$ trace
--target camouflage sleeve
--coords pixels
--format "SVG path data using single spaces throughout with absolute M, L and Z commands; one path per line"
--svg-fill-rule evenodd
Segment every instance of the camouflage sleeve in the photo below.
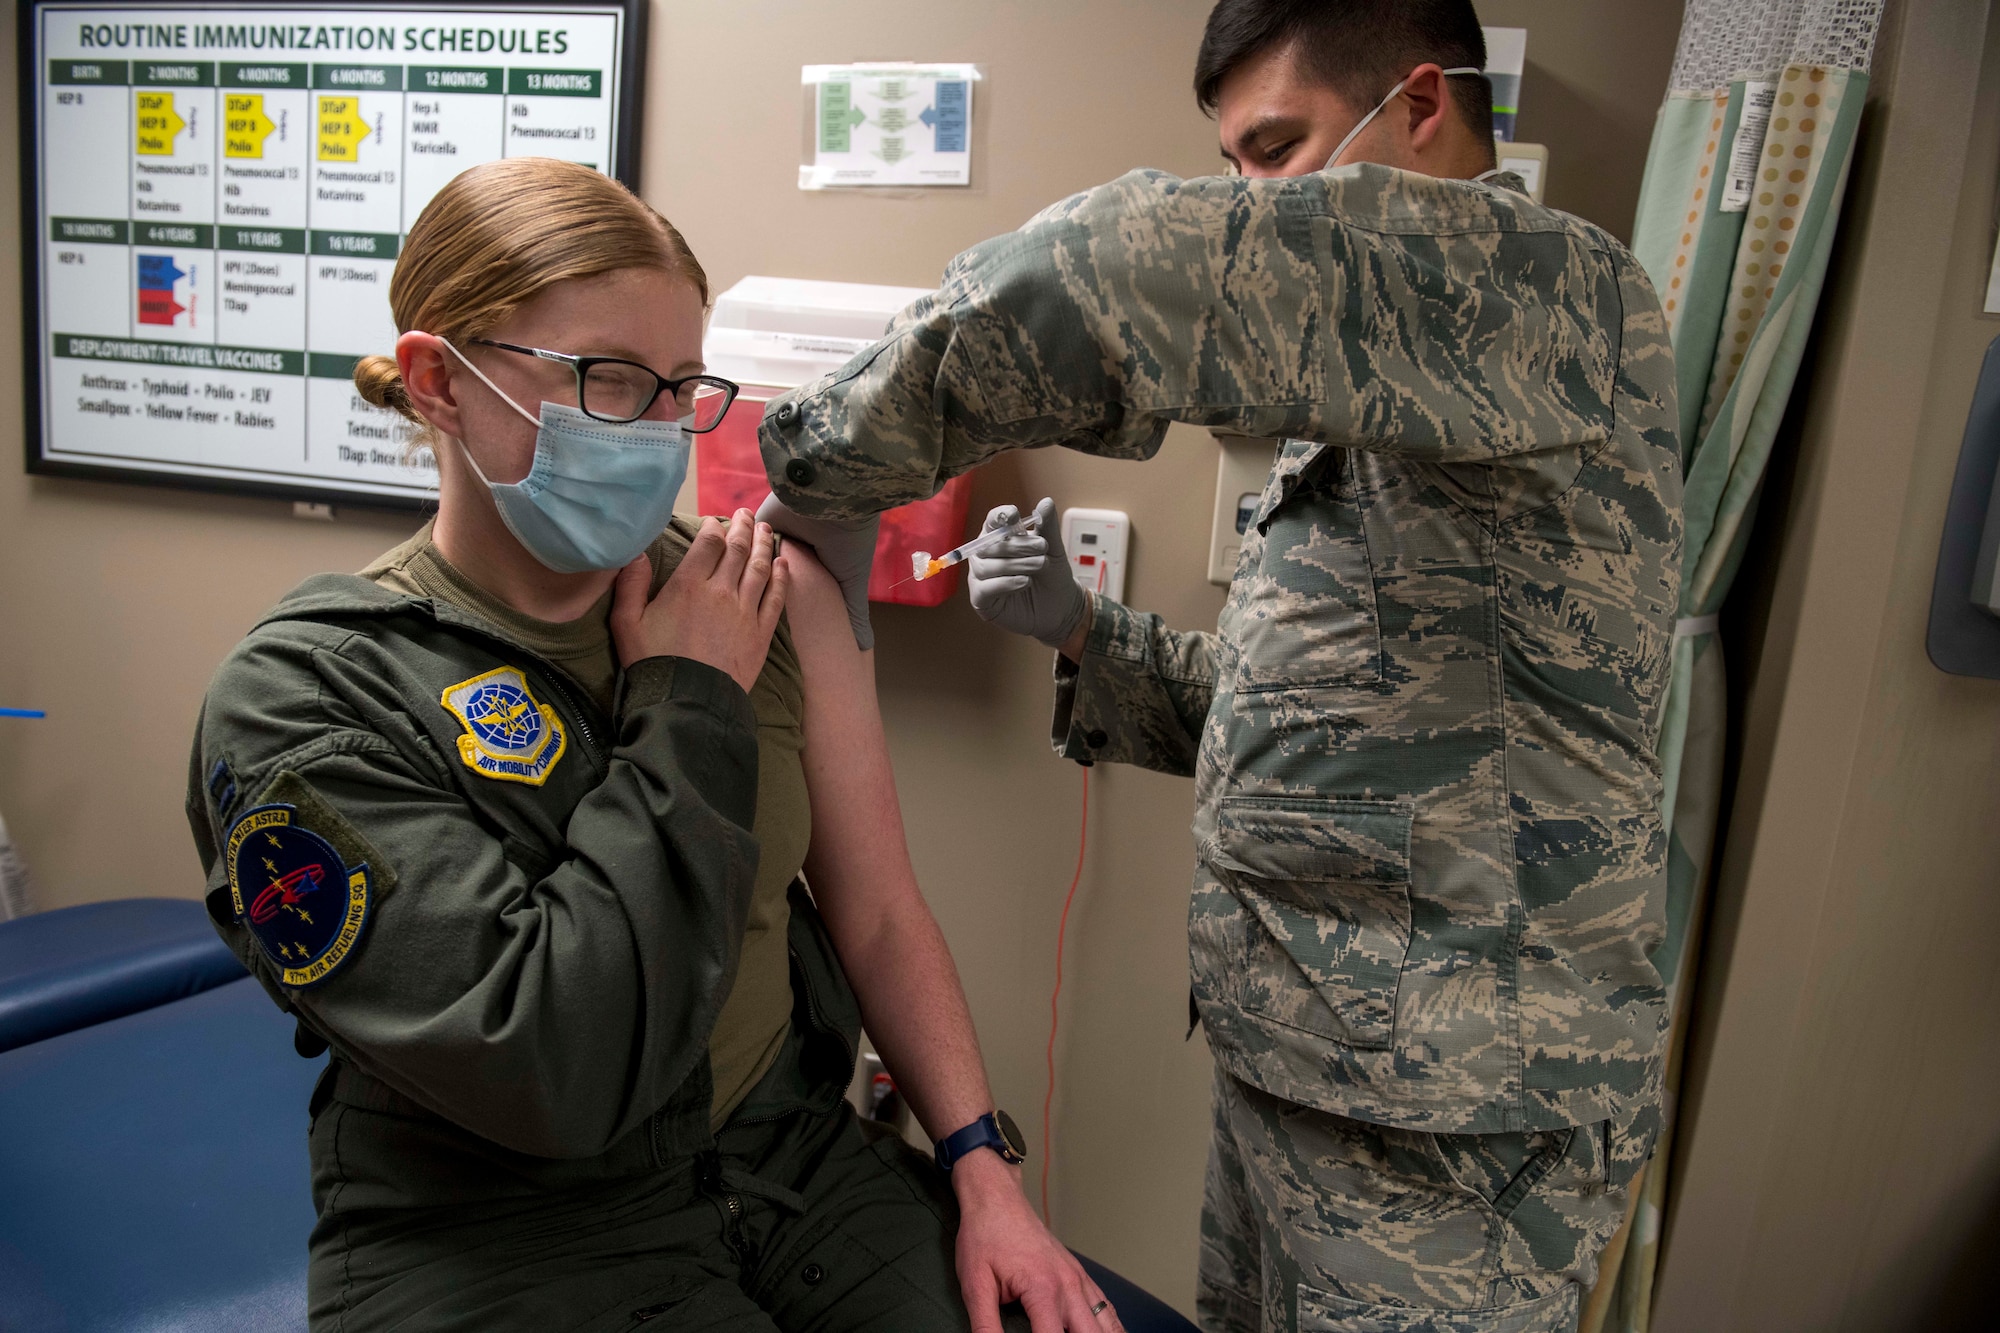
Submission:
M 1018 231 L 980 243 L 949 264 L 942 287 L 901 314 L 884 339 L 835 372 L 772 401 L 760 429 L 763 460 L 780 499 L 803 514 L 850 519 L 930 496 L 948 479 L 1005 450 L 1059 445 L 1113 458 L 1150 458 L 1173 420 L 1264 438 L 1290 438 L 1392 452 L 1443 462 L 1474 462 L 1608 439 L 1617 293 L 1597 252 L 1612 243 L 1587 225 L 1496 188 L 1367 166 L 1281 181 L 1136 172 L 1052 206 Z
M 1215 690 L 1217 675 L 1216 639 L 1212 633 L 1172 631 L 1155 615 L 1139 613 L 1098 594 L 1092 594 L 1092 626 L 1079 664 L 1056 655 L 1056 698 L 1051 731 L 1052 747 L 1063 757 L 1088 762 L 1120 762 L 1171 774 L 1192 776 L 1203 724 Z

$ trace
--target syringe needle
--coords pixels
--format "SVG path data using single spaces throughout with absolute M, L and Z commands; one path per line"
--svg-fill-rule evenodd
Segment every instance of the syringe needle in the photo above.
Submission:
M 934 557 L 927 551 L 912 552 L 912 579 L 907 581 L 928 579 L 961 562 L 971 554 L 1006 537 L 1022 532 L 1035 530 L 1039 524 L 1039 517 L 1031 512 L 1011 523 L 981 534 L 941 556 Z

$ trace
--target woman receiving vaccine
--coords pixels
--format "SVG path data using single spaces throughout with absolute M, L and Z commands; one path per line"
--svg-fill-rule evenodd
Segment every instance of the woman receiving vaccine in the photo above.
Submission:
M 618 184 L 584 166 L 515 158 L 464 172 L 428 205 L 409 237 L 389 290 L 398 343 L 356 368 L 362 396 L 411 420 L 439 464 L 436 519 L 360 574 L 312 577 L 269 613 L 217 671 L 195 742 L 188 806 L 218 930 L 329 1065 L 311 1099 L 310 1321 L 315 1329 L 999 1330 L 1115 1329 L 1101 1293 L 1032 1215 L 1019 1184 L 1019 1138 L 993 1104 L 954 966 L 911 873 L 872 680 L 833 580 L 749 516 L 669 524 L 693 436 L 720 422 L 736 388 L 702 372 L 706 277 L 675 228 Z M 854 1115 L 843 1100 L 863 1019 L 949 1172 Z

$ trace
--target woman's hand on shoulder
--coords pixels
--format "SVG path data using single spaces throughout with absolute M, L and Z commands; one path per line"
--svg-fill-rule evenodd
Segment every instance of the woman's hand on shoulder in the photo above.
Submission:
M 684 557 L 655 597 L 647 598 L 652 569 L 647 555 L 639 556 L 621 570 L 616 580 L 610 626 L 622 667 L 650 657 L 678 655 L 726 671 L 747 693 L 761 673 L 777 623 L 786 603 L 792 573 L 774 558 L 775 535 L 768 525 L 757 524 L 749 510 L 740 508 L 727 523 L 715 518 L 705 519 Z

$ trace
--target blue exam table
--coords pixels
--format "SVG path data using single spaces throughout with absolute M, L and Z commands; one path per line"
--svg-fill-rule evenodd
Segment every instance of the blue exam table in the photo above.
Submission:
M 293 1050 L 293 1026 L 220 943 L 198 902 L 137 898 L 0 922 L 0 1332 L 71 1333 L 142 1329 L 257 1333 L 305 1328 L 306 1241 L 313 1221 L 305 1148 L 308 1098 L 325 1059 L 301 1060 Z M 1083 1259 L 1131 1333 L 1194 1333 L 1182 1316 L 1116 1274 Z
M 305 1243 L 314 1219 L 305 1154 L 308 1097 L 323 1062 L 302 1060 L 292 1050 L 292 1025 L 256 983 L 245 977 L 202 993 L 0 1053 L 0 1330 L 297 1330 L 305 1328 Z
M 201 903 L 189 900 L 148 898 L 108 901 L 55 910 L 0 923 L 0 1052 L 189 996 L 246 976 L 242 967 L 219 939 Z

